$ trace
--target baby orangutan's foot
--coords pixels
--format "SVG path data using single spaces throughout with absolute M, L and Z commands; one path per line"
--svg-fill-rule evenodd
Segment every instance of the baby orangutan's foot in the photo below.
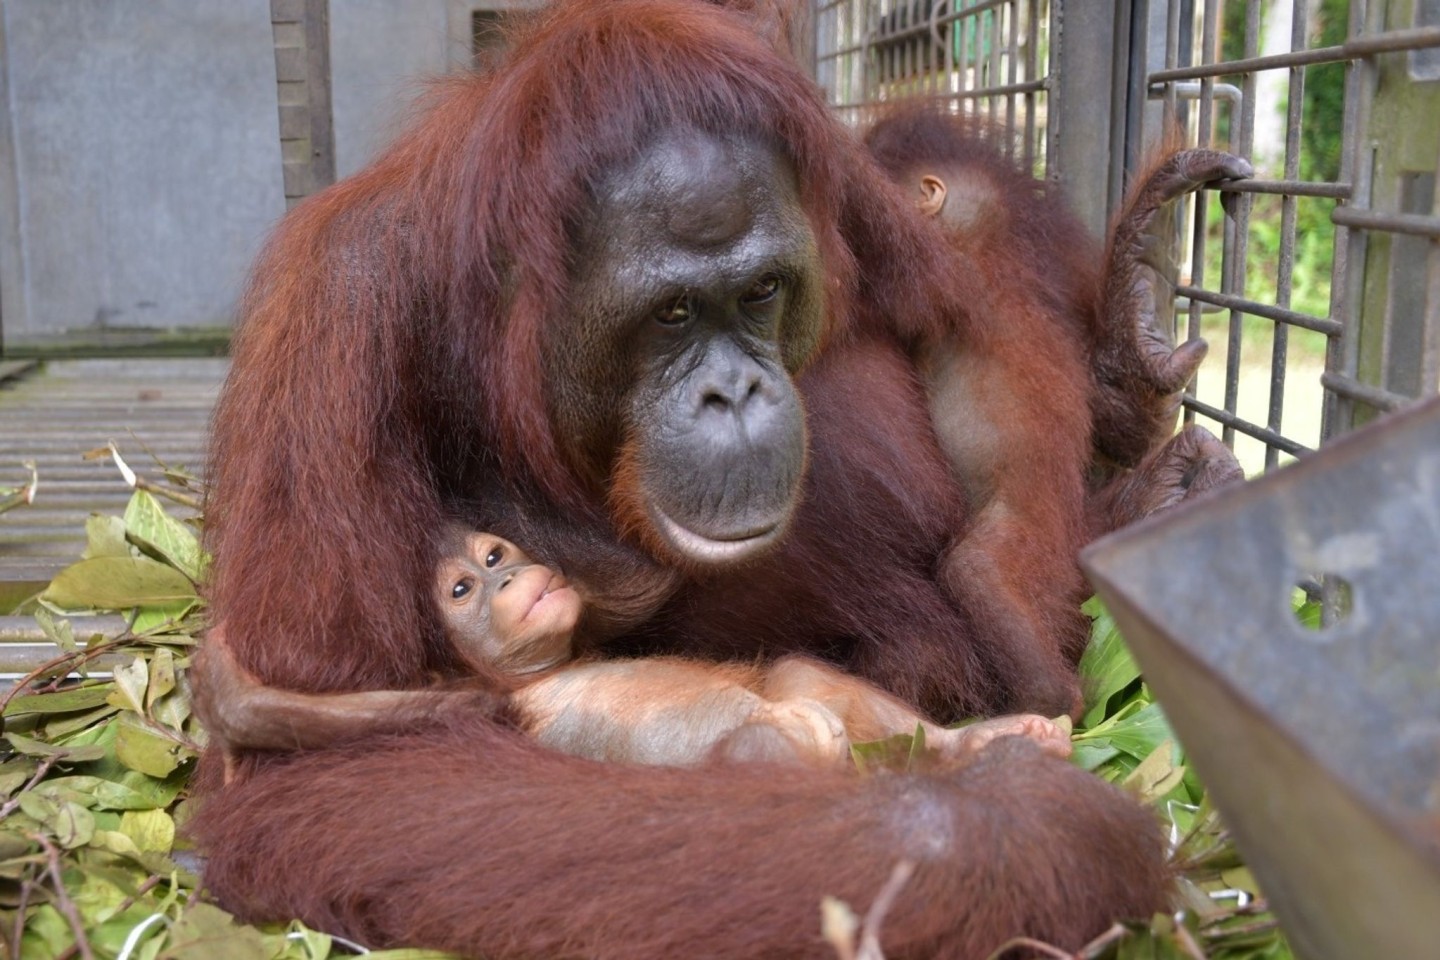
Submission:
M 1069 731 L 1055 721 L 1036 714 L 1017 714 L 979 721 L 957 729 L 941 731 L 939 735 L 927 735 L 927 745 L 939 750 L 947 759 L 969 759 L 998 738 L 1013 736 L 1024 737 L 1033 741 L 1046 753 L 1062 759 L 1071 756 L 1072 746 Z
M 849 758 L 849 741 L 843 724 L 834 712 L 814 700 L 795 699 L 761 703 L 745 722 L 717 744 L 712 754 L 725 760 L 794 763 L 838 767 Z

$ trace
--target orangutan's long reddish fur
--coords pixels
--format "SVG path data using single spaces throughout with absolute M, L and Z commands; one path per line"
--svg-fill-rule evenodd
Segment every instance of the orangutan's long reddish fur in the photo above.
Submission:
M 792 160 L 826 268 L 830 344 L 803 385 L 813 441 L 807 506 L 790 541 L 807 556 L 771 587 L 803 609 L 843 611 L 797 629 L 792 642 L 834 655 L 913 700 L 954 709 L 1002 705 L 1028 668 L 998 641 L 939 558 L 964 529 L 963 508 L 929 422 L 912 357 L 943 336 L 1001 357 L 984 322 L 1000 276 L 976 277 L 828 113 L 812 85 L 730 11 L 678 0 L 598 0 L 564 3 L 524 34 L 495 75 L 445 80 L 417 125 L 373 166 L 305 203 L 283 222 L 257 267 L 215 423 L 208 542 L 215 555 L 210 598 L 237 659 L 266 683 L 307 691 L 419 687 L 458 671 L 424 595 L 449 509 L 467 505 L 490 528 L 609 594 L 593 598 L 612 634 L 641 627 L 668 596 L 703 595 L 698 585 L 614 537 L 604 487 L 576 474 L 551 435 L 539 345 L 566 334 L 569 235 L 597 175 L 635 155 L 654 131 L 681 126 L 765 137 Z M 996 943 L 1021 932 L 1073 947 L 1117 918 L 1163 907 L 1166 882 L 1160 833 L 1149 814 L 1093 777 L 1011 745 L 954 774 L 851 780 L 744 767 L 673 770 L 597 765 L 552 755 L 487 718 L 457 712 L 450 724 L 322 753 L 242 758 L 236 782 L 206 795 L 193 829 L 210 859 L 205 878 L 224 904 L 250 920 L 291 916 L 377 944 L 407 943 L 498 957 L 822 956 L 817 905 L 829 893 L 863 910 L 901 857 L 920 862 L 884 927 L 890 957 L 984 957 Z M 1015 369 L 1016 416 L 1043 420 L 1054 389 L 1079 389 L 1046 349 Z M 761 603 L 724 638 L 691 635 L 688 645 L 711 654 L 757 654 L 764 643 Z M 1044 477 L 1034 492 L 1066 514 L 1070 480 Z M 1021 580 L 1046 609 L 1073 585 Z M 745 583 L 720 576 L 716 596 L 739 602 Z M 1020 470 L 1045 455 L 1015 450 Z M 1002 250 L 985 269 L 1012 270 Z
M 372 740 L 281 762 L 224 795 L 225 819 L 208 814 L 198 835 L 212 856 L 206 880 L 222 904 L 249 918 L 298 915 L 312 926 L 345 933 L 370 945 L 420 944 L 475 956 L 646 960 L 834 957 L 820 936 L 820 897 L 833 894 L 863 915 L 898 861 L 911 858 L 918 867 L 883 923 L 884 945 L 889 958 L 984 959 L 1011 934 L 1021 930 L 1073 949 L 1103 926 L 1099 918 L 1151 909 L 1165 885 L 1159 838 L 1148 814 L 1090 774 L 1040 756 L 1034 745 L 1011 738 L 992 744 L 971 766 L 945 775 L 873 778 L 747 763 L 686 769 L 600 764 L 545 752 L 485 719 L 456 715 L 448 729 Z

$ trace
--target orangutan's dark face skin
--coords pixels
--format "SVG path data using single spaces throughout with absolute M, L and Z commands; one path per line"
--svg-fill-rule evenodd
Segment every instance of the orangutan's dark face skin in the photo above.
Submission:
M 579 235 L 566 337 L 550 337 L 545 358 L 557 435 L 570 441 L 566 454 L 595 481 L 611 480 L 611 505 L 620 524 L 654 530 L 650 548 L 690 566 L 721 566 L 752 558 L 780 540 L 794 511 L 807 458 L 804 413 L 791 377 L 814 352 L 822 333 L 821 264 L 787 161 L 765 143 L 684 130 L 664 135 L 600 184 Z

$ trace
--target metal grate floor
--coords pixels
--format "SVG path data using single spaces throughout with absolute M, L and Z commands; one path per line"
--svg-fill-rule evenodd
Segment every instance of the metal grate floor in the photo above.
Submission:
M 33 503 L 0 514 L 0 635 L 15 602 L 43 587 L 61 568 L 78 558 L 85 545 L 84 520 L 93 512 L 121 514 L 132 492 L 109 457 L 87 461 L 82 454 L 114 441 L 130 467 L 142 475 L 157 480 L 161 471 L 149 452 L 171 467 L 182 466 L 197 474 L 203 472 L 210 414 L 229 363 L 224 358 L 51 361 L 40 365 L 8 365 L 0 371 L 0 487 L 22 486 L 30 477 L 22 462 L 33 459 L 40 479 Z M 180 518 L 194 513 L 178 505 L 166 504 Z

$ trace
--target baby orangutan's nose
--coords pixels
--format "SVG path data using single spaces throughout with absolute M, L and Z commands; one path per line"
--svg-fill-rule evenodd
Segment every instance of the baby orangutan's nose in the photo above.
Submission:
M 505 576 L 496 587 L 497 592 L 503 589 L 513 581 L 515 575 L 511 573 Z

